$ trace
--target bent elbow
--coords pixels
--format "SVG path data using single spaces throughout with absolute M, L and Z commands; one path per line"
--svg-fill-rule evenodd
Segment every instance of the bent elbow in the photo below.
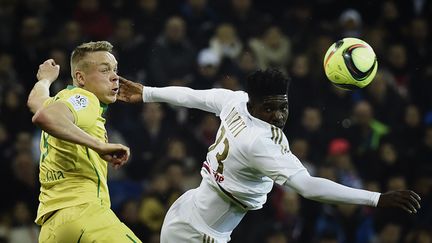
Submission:
M 314 193 L 308 192 L 303 192 L 305 193 L 301 194 L 303 197 L 311 200 L 318 200 L 320 197 L 321 196 Z
M 36 107 L 36 103 L 32 97 L 31 99 L 30 95 L 27 100 L 27 106 L 32 113 L 35 114 L 37 110 Z
M 47 115 L 43 108 L 42 110 L 38 110 L 33 116 L 32 119 L 32 123 L 40 127 L 43 124 L 47 122 Z
M 303 190 L 298 190 L 297 192 L 303 197 L 307 199 L 313 199 L 314 195 L 310 192 Z

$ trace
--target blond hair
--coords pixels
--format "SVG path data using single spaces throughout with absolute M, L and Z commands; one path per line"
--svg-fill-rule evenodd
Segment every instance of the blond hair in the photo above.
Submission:
M 89 64 L 85 62 L 79 63 L 81 60 L 85 58 L 88 53 L 91 53 L 101 51 L 105 51 L 111 53 L 112 53 L 113 46 L 110 42 L 106 41 L 99 41 L 95 42 L 90 42 L 84 43 L 76 47 L 74 51 L 72 52 L 70 61 L 71 69 L 71 74 L 73 78 L 74 79 L 75 79 L 75 75 L 74 74 L 77 68 L 81 69 L 85 69 L 88 65 Z

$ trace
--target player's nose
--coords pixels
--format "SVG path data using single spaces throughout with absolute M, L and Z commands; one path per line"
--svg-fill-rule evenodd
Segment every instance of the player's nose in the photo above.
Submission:
M 280 111 L 276 111 L 274 115 L 274 119 L 279 120 L 283 120 L 284 116 L 284 114 Z

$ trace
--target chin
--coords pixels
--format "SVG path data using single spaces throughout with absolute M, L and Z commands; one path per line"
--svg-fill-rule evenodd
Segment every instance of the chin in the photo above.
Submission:
M 285 127 L 285 123 L 283 124 L 275 124 L 273 125 L 279 128 L 282 129 Z
M 108 98 L 103 101 L 102 102 L 106 104 L 111 104 L 116 102 L 117 98 L 118 97 L 110 97 Z

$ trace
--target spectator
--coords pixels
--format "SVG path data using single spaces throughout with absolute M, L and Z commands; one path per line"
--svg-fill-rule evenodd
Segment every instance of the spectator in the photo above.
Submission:
M 198 55 L 197 64 L 197 71 L 195 75 L 194 80 L 191 86 L 196 89 L 206 89 L 214 87 L 215 84 L 220 74 L 220 66 L 221 62 L 220 57 L 214 50 L 207 48 L 201 50 Z
M 119 18 L 115 23 L 111 42 L 116 46 L 116 53 L 119 60 L 123 60 L 118 65 L 124 76 L 133 77 L 139 80 L 145 80 L 147 73 L 146 74 L 147 63 L 146 59 L 141 57 L 149 55 L 147 51 L 148 47 L 144 36 L 135 33 L 134 24 L 131 19 L 127 18 Z
M 308 107 L 303 110 L 303 113 L 301 118 L 300 125 L 294 129 L 291 133 L 294 137 L 301 137 L 305 139 L 309 143 L 310 147 L 310 160 L 317 163 L 321 162 L 325 158 L 326 152 L 326 146 L 329 139 L 323 129 L 322 118 L 321 112 L 318 108 L 314 107 Z
M 33 223 L 31 210 L 25 202 L 21 201 L 15 204 L 13 214 L 13 225 L 10 232 L 9 241 L 15 243 L 37 243 L 38 241 L 39 233 L 40 229 Z
M 237 58 L 241 52 L 243 48 L 243 44 L 239 38 L 237 32 L 236 28 L 232 25 L 228 23 L 224 23 L 217 26 L 214 34 L 211 38 L 209 42 L 210 49 L 211 49 L 217 53 L 221 59 L 233 60 Z
M 169 18 L 166 22 L 163 34 L 158 38 L 150 54 L 149 61 L 149 84 L 155 86 L 178 85 L 183 86 L 191 84 L 196 55 L 195 54 L 195 49 L 188 40 L 186 34 L 186 24 L 182 18 L 177 16 Z
M 164 21 L 167 13 L 162 10 L 161 3 L 163 1 L 157 0 L 136 0 L 131 16 L 132 16 L 133 22 L 136 26 L 136 32 L 144 37 L 149 43 L 153 43 L 155 39 L 160 33 L 163 28 Z
M 337 181 L 344 185 L 351 187 L 358 188 L 363 188 L 363 184 L 361 179 L 357 172 L 356 168 L 351 159 L 350 152 L 350 146 L 351 146 L 347 140 L 342 138 L 337 138 L 330 141 L 329 145 L 328 154 L 328 159 L 331 165 L 335 167 L 338 178 Z
M 369 102 L 365 101 L 360 101 L 355 105 L 353 109 L 352 124 L 348 130 L 348 137 L 350 141 L 353 146 L 353 150 L 355 158 L 359 160 L 366 159 L 365 155 L 366 156 L 370 155 L 370 153 L 378 149 L 381 138 L 389 132 L 389 127 L 386 125 L 375 119 L 372 107 Z
M 254 52 L 257 59 L 258 64 L 259 68 L 263 69 L 274 68 L 280 70 L 285 74 L 287 74 L 287 68 L 291 58 L 291 42 L 289 38 L 283 34 L 280 28 L 276 26 L 271 26 L 266 29 L 259 39 L 255 38 L 251 39 L 249 43 L 250 47 Z
M 234 28 L 240 31 L 239 36 L 243 42 L 247 41 L 250 37 L 258 36 L 264 25 L 268 22 L 270 22 L 270 17 L 258 11 L 254 7 L 252 0 L 229 0 L 228 6 L 224 6 L 226 14 L 222 21 L 233 24 Z
M 164 144 L 172 137 L 172 131 L 169 124 L 164 120 L 165 112 L 163 107 L 159 104 L 145 104 L 142 108 L 137 122 L 134 127 L 129 128 L 126 138 L 131 147 L 131 150 L 135 152 L 132 155 L 130 163 L 127 167 L 128 176 L 136 180 L 142 180 L 150 176 L 155 163 L 163 153 Z M 137 130 L 141 133 L 137 136 L 136 134 Z
M 29 16 L 27 16 L 22 19 L 21 24 L 19 28 L 19 36 L 17 36 L 13 46 L 11 50 L 14 50 L 16 69 L 22 84 L 25 92 L 29 92 L 33 84 L 34 78 L 34 74 L 27 70 L 37 70 L 40 60 L 42 60 L 47 50 L 46 45 L 46 41 L 43 34 L 44 28 L 45 27 L 42 20 L 40 18 Z
M 207 45 L 207 41 L 219 20 L 217 13 L 212 9 L 207 0 L 188 0 L 183 3 L 180 9 L 181 13 L 185 20 L 188 26 L 188 35 L 191 39 L 194 44 L 197 48 L 201 48 Z
M 99 0 L 79 0 L 76 7 L 74 11 L 73 17 L 75 21 L 79 23 L 84 34 L 85 35 L 92 39 L 100 40 L 108 38 L 112 34 L 113 28 L 111 16 L 102 8 Z
M 69 53 L 73 51 L 75 47 L 84 42 L 85 37 L 83 35 L 81 26 L 78 21 L 70 20 L 63 24 L 60 30 L 57 34 L 53 41 L 55 45 L 59 47 L 64 49 L 67 53 Z M 66 68 L 64 67 L 62 66 L 62 68 Z
M 393 78 L 388 74 L 390 73 L 379 70 L 376 75 L 376 76 L 371 84 L 367 86 L 365 98 L 369 101 L 371 105 L 374 109 L 374 113 L 377 120 L 381 121 L 386 124 L 393 126 L 395 126 L 399 124 L 398 120 L 401 116 L 401 110 L 400 108 L 404 106 L 404 101 L 397 91 L 395 90 L 395 86 L 391 84 Z
M 348 9 L 344 11 L 343 11 L 339 18 L 340 30 L 340 39 L 347 37 L 361 38 L 362 34 L 362 17 L 360 13 L 357 10 L 353 9 Z

